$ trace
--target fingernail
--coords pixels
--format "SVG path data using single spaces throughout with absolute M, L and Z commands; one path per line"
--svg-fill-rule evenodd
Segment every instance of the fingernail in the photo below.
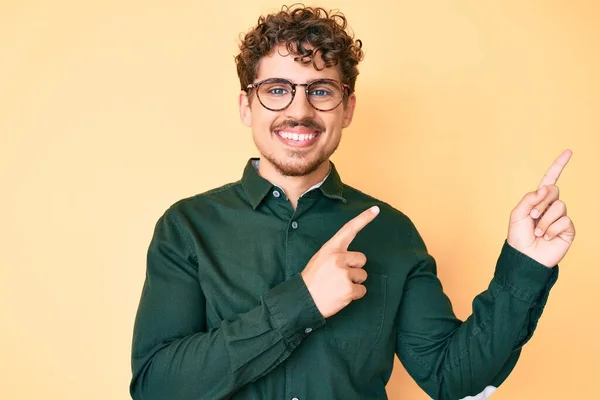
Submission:
M 374 206 L 370 208 L 370 211 L 374 214 L 378 214 L 379 212 L 380 211 L 378 206 Z
M 537 218 L 539 215 L 539 211 L 537 209 L 533 209 L 531 212 L 532 219 L 533 218 Z
M 542 230 L 540 228 L 536 228 L 534 232 L 535 236 L 539 236 L 538 237 L 542 235 Z

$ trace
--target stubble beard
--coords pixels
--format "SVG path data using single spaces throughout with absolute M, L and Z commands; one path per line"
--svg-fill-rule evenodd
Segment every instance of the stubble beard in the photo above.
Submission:
M 295 177 L 307 176 L 318 169 L 320 165 L 328 161 L 330 157 L 337 149 L 339 145 L 339 140 L 331 151 L 320 150 L 315 158 L 311 155 L 312 151 L 300 150 L 285 150 L 286 154 L 285 158 L 280 157 L 278 158 L 274 155 L 266 151 L 256 143 L 258 149 L 261 154 L 282 176 Z

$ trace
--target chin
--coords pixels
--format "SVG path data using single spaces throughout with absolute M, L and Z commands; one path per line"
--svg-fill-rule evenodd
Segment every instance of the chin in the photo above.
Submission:
M 309 175 L 320 167 L 328 159 L 316 158 L 308 160 L 304 158 L 300 159 L 295 157 L 288 157 L 285 159 L 275 159 L 265 156 L 278 172 L 285 176 L 291 176 L 296 177 Z

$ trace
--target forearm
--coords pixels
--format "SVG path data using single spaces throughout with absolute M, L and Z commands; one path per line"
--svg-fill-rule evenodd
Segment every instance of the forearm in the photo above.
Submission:
M 520 347 L 531 337 L 544 305 L 550 288 L 556 279 L 556 271 L 537 264 L 509 247 L 504 247 L 498 262 L 496 273 L 487 290 L 474 298 L 472 314 L 464 323 L 454 318 L 449 301 L 442 294 L 441 286 L 433 275 L 426 272 L 429 268 L 423 266 L 412 278 L 420 287 L 419 293 L 429 293 L 430 297 L 417 299 L 414 295 L 410 304 L 418 304 L 417 301 L 430 302 L 419 311 L 423 316 L 404 323 L 398 333 L 398 354 L 409 366 L 411 374 L 430 396 L 437 400 L 446 399 L 456 399 L 479 393 L 488 385 L 497 385 L 505 379 L 516 362 Z M 422 260 L 423 265 L 432 264 L 425 256 Z
M 301 278 L 297 276 L 275 287 L 264 296 L 260 305 L 235 319 L 223 321 L 217 328 L 183 337 L 160 340 L 152 348 L 146 347 L 143 339 L 137 344 L 134 340 L 133 358 L 134 378 L 131 385 L 131 394 L 135 400 L 182 399 L 213 399 L 226 398 L 245 385 L 265 375 L 289 356 L 305 336 L 304 329 L 309 326 L 315 328 L 323 324 L 324 320 L 315 306 Z M 152 329 L 139 318 L 136 327 L 137 336 L 144 338 L 144 332 Z

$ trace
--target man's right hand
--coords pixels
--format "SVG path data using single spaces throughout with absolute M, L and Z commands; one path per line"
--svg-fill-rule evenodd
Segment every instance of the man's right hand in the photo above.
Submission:
M 376 217 L 380 209 L 375 205 L 348 222 L 328 241 L 322 247 L 311 259 L 301 274 L 314 302 L 325 319 L 332 316 L 348 305 L 352 301 L 362 298 L 366 293 L 366 287 L 362 284 L 367 278 L 367 274 L 363 267 L 367 261 L 364 253 L 348 251 L 348 247 L 358 233 L 362 229 Z

